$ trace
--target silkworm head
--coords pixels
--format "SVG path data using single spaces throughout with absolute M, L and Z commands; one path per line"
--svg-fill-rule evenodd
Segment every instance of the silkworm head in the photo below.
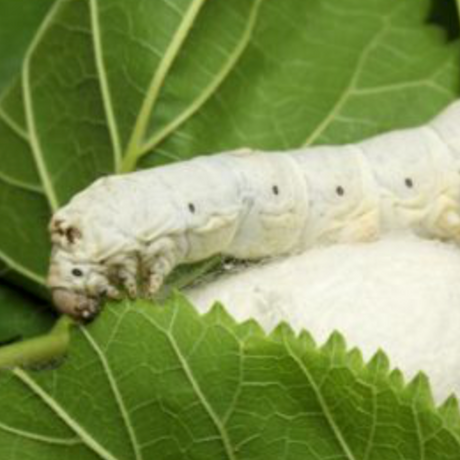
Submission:
M 88 263 L 81 257 L 77 257 L 73 254 L 61 249 L 54 248 L 51 257 L 51 261 L 47 283 L 52 293 L 53 302 L 58 311 L 78 319 L 88 320 L 95 316 L 99 309 L 101 287 L 104 283 L 105 278 L 100 275 L 93 264 Z

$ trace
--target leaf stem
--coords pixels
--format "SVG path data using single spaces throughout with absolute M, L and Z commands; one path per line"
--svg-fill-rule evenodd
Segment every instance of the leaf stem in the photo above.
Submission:
M 6 346 L 0 347 L 0 370 L 11 369 L 20 366 L 41 364 L 61 357 L 67 352 L 70 335 L 70 328 L 74 323 L 72 319 L 66 316 L 62 316 L 49 333 L 41 336 Z

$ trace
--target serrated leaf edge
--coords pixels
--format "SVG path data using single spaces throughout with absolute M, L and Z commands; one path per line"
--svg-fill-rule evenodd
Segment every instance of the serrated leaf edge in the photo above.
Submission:
M 249 323 L 255 325 L 257 337 L 280 345 L 281 339 L 292 355 L 296 354 L 292 345 L 306 353 L 322 353 L 329 359 L 334 362 L 334 366 L 342 366 L 346 368 L 358 379 L 373 386 L 379 381 L 386 383 L 395 396 L 413 406 L 417 412 L 428 411 L 438 416 L 444 425 L 456 438 L 460 442 L 460 407 L 457 395 L 450 395 L 444 402 L 437 406 L 434 402 L 429 378 L 425 373 L 420 372 L 406 384 L 403 372 L 398 368 L 391 368 L 390 361 L 384 351 L 380 349 L 371 357 L 367 363 L 363 360 L 361 351 L 356 346 L 348 351 L 345 339 L 341 333 L 334 330 L 323 345 L 317 345 L 309 332 L 303 329 L 297 335 L 290 325 L 283 321 L 272 332 L 267 334 L 255 319 L 239 323 L 226 310 L 222 304 L 218 304 L 203 315 L 199 314 L 196 309 L 182 294 L 176 293 L 173 308 L 180 308 L 179 303 L 188 305 L 198 317 L 206 317 L 208 322 L 220 316 L 225 312 L 235 326 L 237 336 L 238 330 Z M 255 337 L 250 335 L 241 337 L 243 344 Z M 215 307 L 219 312 L 214 312 Z

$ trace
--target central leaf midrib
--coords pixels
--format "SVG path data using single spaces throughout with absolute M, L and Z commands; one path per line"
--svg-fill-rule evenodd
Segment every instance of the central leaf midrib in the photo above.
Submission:
M 238 460 L 231 445 L 230 437 L 224 425 L 217 415 L 209 402 L 205 396 L 190 367 L 186 359 L 183 355 L 175 339 L 169 330 L 162 329 L 143 312 L 140 314 L 155 328 L 165 334 L 182 368 L 198 399 L 212 421 L 220 436 L 221 441 L 226 455 L 229 460 Z M 175 307 L 171 321 L 170 328 L 171 330 L 174 326 L 178 311 Z
M 352 451 L 340 429 L 336 423 L 328 405 L 310 372 L 292 348 L 286 337 L 283 337 L 283 342 L 285 345 L 286 349 L 291 357 L 305 376 L 316 397 L 322 411 L 334 437 L 338 443 L 347 459 L 350 460 L 358 460 Z
M 96 341 L 85 327 L 82 327 L 81 330 L 84 336 L 98 357 L 100 361 L 118 407 L 119 411 L 127 432 L 136 460 L 143 460 L 143 458 L 134 427 L 131 421 L 122 396 L 119 389 L 115 378 L 108 362 L 103 352 Z

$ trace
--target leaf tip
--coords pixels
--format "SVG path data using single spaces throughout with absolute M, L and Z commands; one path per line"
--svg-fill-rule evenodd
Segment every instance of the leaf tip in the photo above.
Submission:
M 388 375 L 390 370 L 390 362 L 387 356 L 382 349 L 378 349 L 376 353 L 372 357 L 368 363 L 367 367 L 370 372 L 375 376 L 383 377 Z
M 348 365 L 354 373 L 359 373 L 364 369 L 365 365 L 364 359 L 361 350 L 356 347 L 355 347 L 348 352 L 346 356 Z
M 345 339 L 342 334 L 335 330 L 332 333 L 327 340 L 321 347 L 321 351 L 322 351 L 327 355 L 334 357 L 341 356 L 345 356 L 346 352 L 347 345 Z
M 291 340 L 295 339 L 295 334 L 293 330 L 289 324 L 285 321 L 282 321 L 277 325 L 269 335 L 271 339 L 277 342 L 283 342 L 287 340 Z
M 460 409 L 458 400 L 457 395 L 451 394 L 442 404 L 439 408 L 439 412 L 445 424 L 456 429 L 458 431 L 460 431 Z
M 305 330 L 301 330 L 301 331 L 298 338 L 300 345 L 306 349 L 316 349 L 317 345 L 313 337 L 309 332 Z
M 406 393 L 412 402 L 414 404 L 419 407 L 427 407 L 434 409 L 435 405 L 428 376 L 423 372 L 418 372 L 414 378 L 410 381 L 406 388 Z
M 220 324 L 231 327 L 234 327 L 237 323 L 233 316 L 229 313 L 221 302 L 215 301 L 211 307 L 203 316 L 207 321 L 216 324 Z
M 390 384 L 394 390 L 398 392 L 402 392 L 404 389 L 406 385 L 404 375 L 400 369 L 396 368 L 390 372 L 389 376 L 389 380 Z
M 259 323 L 255 319 L 251 318 L 243 322 L 238 325 L 238 333 L 241 338 L 245 338 L 250 336 L 259 337 L 265 336 L 265 332 Z

